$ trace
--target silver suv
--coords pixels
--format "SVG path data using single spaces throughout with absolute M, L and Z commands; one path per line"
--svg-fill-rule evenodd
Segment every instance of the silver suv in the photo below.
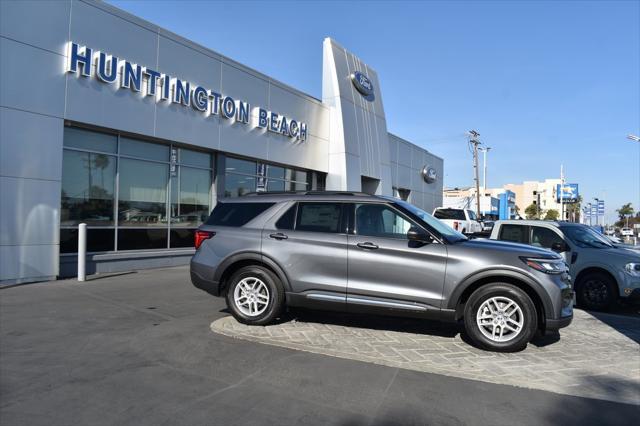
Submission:
M 640 299 L 640 252 L 614 243 L 587 225 L 565 222 L 526 220 L 505 220 L 496 222 L 492 231 L 491 239 L 529 244 L 554 251 L 560 254 L 570 266 L 570 273 L 575 279 L 577 301 L 580 307 L 596 310 L 607 310 L 614 306 L 617 301 L 625 299 L 636 300 Z
M 191 280 L 195 286 L 216 296 L 225 297 L 230 311 L 239 322 L 255 325 L 265 325 L 275 320 L 287 306 L 355 312 L 400 315 L 457 322 L 463 321 L 468 336 L 477 346 L 496 351 L 515 351 L 523 349 L 538 330 L 556 330 L 571 323 L 573 294 L 566 265 L 562 257 L 548 250 L 517 244 L 485 240 L 471 240 L 414 206 L 398 199 L 355 193 L 332 192 L 279 194 L 261 193 L 219 201 L 206 222 L 196 232 L 196 252 L 191 262 Z

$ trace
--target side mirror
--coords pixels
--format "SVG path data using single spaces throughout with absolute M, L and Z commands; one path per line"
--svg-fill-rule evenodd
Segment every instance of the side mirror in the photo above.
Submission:
M 552 244 L 551 249 L 553 251 L 559 253 L 570 251 L 570 247 L 564 242 L 557 242 Z
M 421 229 L 415 226 L 411 226 L 407 233 L 408 240 L 416 242 L 425 243 L 432 243 L 432 237 L 427 233 Z

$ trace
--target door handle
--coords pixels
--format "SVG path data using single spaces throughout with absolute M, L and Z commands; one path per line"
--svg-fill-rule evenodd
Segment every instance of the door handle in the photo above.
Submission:
M 286 234 L 282 233 L 278 232 L 280 233 L 273 233 L 269 235 L 269 237 L 278 240 L 283 240 L 288 238 L 288 236 Z
M 364 249 L 378 249 L 379 247 L 379 246 L 370 242 L 363 242 L 361 243 L 357 243 L 357 246 Z

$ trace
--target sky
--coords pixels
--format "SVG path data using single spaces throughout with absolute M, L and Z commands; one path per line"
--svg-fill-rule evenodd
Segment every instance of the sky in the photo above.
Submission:
M 616 218 L 615 209 L 628 202 L 640 208 L 640 143 L 625 139 L 628 133 L 640 135 L 640 1 L 497 1 L 351 2 L 345 1 L 297 2 L 113 1 L 109 3 L 161 26 L 320 99 L 322 87 L 322 41 L 330 36 L 378 71 L 388 130 L 421 146 L 444 159 L 444 187 L 473 186 L 472 157 L 467 148 L 466 132 L 472 128 L 480 132 L 480 140 L 491 149 L 488 155 L 488 187 L 531 180 L 559 177 L 562 163 L 567 183 L 578 183 L 584 200 L 605 198 L 608 223 Z

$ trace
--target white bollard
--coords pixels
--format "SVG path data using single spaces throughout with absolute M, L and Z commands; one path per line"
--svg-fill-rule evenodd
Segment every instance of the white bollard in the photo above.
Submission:
M 86 223 L 80 223 L 78 230 L 78 256 L 77 281 L 85 281 L 86 275 Z

